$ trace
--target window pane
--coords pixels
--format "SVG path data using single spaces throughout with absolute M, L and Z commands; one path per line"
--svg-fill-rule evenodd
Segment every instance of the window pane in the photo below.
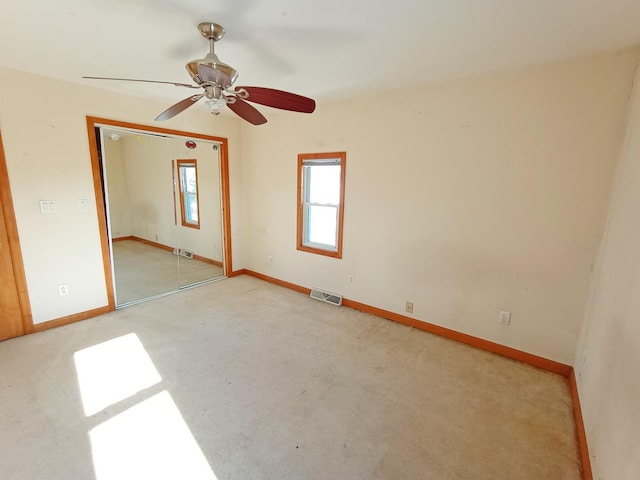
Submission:
M 190 193 L 195 194 L 197 190 L 196 175 L 196 170 L 194 166 L 188 167 L 183 167 L 183 170 L 185 183 L 184 187 L 186 192 Z
M 198 223 L 198 208 L 197 197 L 195 194 L 191 194 L 187 193 L 185 196 L 185 206 L 186 204 L 185 213 L 187 221 L 194 223 Z
M 344 214 L 344 193 L 346 152 L 331 152 L 329 153 L 310 153 L 298 155 L 298 175 L 297 246 L 298 250 L 327 256 L 340 259 L 342 255 L 342 225 Z
M 308 199 L 311 203 L 332 204 L 336 205 L 340 203 L 340 165 L 318 165 L 305 167 L 309 173 L 309 186 Z
M 197 166 L 195 160 L 177 160 L 180 189 L 180 202 L 182 225 L 194 228 L 199 228 L 198 196 L 197 177 Z
M 317 206 L 308 206 L 308 241 L 314 243 L 328 245 L 336 248 L 337 211 L 337 208 L 333 207 Z

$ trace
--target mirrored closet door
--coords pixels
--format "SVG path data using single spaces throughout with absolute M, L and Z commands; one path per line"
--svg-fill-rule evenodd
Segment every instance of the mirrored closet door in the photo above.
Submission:
M 120 307 L 164 295 L 225 276 L 221 205 L 220 152 L 218 143 L 201 140 L 194 142 L 187 139 L 107 127 L 98 127 L 102 157 L 103 176 L 116 305 Z

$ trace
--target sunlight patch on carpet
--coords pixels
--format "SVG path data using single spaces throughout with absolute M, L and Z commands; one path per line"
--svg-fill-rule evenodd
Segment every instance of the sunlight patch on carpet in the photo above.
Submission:
M 97 480 L 153 479 L 158 480 L 166 479 L 213 480 L 217 479 L 171 396 L 166 390 L 143 401 L 97 426 L 89 432 L 92 447 L 94 466 Z
M 143 345 L 135 333 L 131 333 L 75 352 L 74 358 L 84 410 L 87 416 L 93 415 L 118 402 L 128 398 L 135 394 L 160 382 L 161 378 Z

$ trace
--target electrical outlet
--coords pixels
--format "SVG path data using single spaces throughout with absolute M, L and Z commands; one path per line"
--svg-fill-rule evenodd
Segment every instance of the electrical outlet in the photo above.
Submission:
M 413 310 L 414 306 L 413 302 L 407 301 L 405 311 L 408 313 L 413 313 Z
M 270 255 L 268 257 L 268 262 L 269 264 L 273 264 L 273 257 L 274 256 Z
M 499 323 L 506 325 L 510 325 L 511 312 L 505 311 L 501 311 L 499 315 Z
M 68 295 L 69 291 L 68 292 L 68 287 L 65 283 L 65 285 L 59 285 L 58 288 L 59 294 L 60 296 L 64 296 Z
M 354 274 L 350 274 L 349 273 L 348 278 L 349 283 L 354 283 L 355 281 L 355 276 Z
M 56 203 L 55 201 L 47 200 L 40 200 L 40 209 L 41 213 L 54 213 L 56 210 Z

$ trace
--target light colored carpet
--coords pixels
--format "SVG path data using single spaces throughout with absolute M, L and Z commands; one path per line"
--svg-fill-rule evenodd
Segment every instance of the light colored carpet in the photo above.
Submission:
M 117 305 L 122 305 L 134 301 L 178 290 L 183 287 L 204 281 L 224 276 L 223 268 L 197 260 L 175 255 L 171 252 L 134 240 L 120 240 L 113 243 L 114 264 L 115 268 L 116 300 Z
M 564 378 L 414 329 L 343 307 L 335 307 L 247 276 L 239 276 L 119 310 L 97 318 L 0 343 L 0 470 L 3 479 L 210 479 L 458 479 L 579 480 L 577 444 L 568 385 Z

